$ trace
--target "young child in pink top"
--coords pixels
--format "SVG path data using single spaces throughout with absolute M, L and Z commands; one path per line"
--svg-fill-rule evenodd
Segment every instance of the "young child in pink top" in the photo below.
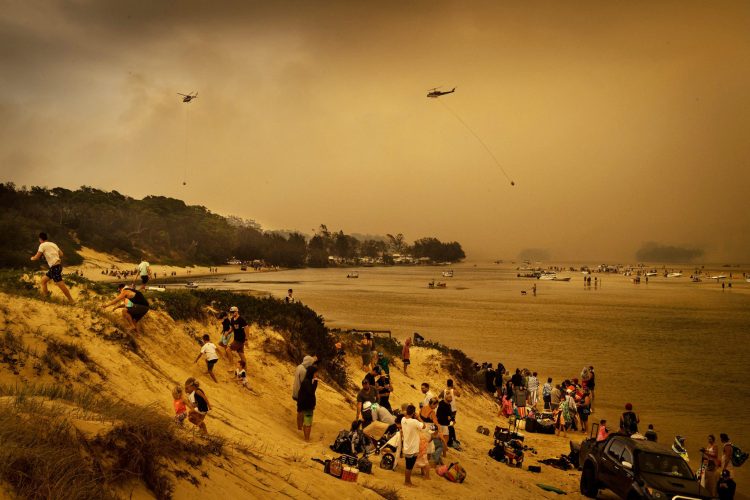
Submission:
M 182 387 L 178 385 L 174 388 L 172 392 L 173 398 L 173 404 L 175 412 L 175 421 L 181 425 L 182 425 L 188 414 L 186 405 L 183 398 L 183 391 Z

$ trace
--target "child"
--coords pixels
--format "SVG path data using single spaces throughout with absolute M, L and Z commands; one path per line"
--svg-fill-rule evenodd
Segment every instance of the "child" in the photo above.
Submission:
M 210 342 L 210 338 L 208 334 L 204 334 L 202 338 L 203 340 L 203 344 L 199 353 L 194 362 L 195 364 L 200 359 L 201 355 L 205 354 L 207 363 L 208 373 L 214 382 L 218 382 L 213 372 L 213 368 L 218 360 L 218 356 L 216 350 L 216 345 Z
M 182 387 L 178 385 L 174 388 L 172 392 L 173 398 L 173 403 L 175 411 L 175 420 L 178 424 L 182 425 L 184 421 L 188 415 L 187 411 L 187 407 L 184 400 Z
M 246 370 L 246 362 L 239 359 L 238 364 L 238 368 L 234 372 L 235 377 L 235 381 L 240 384 L 246 389 L 250 390 L 247 379 Z

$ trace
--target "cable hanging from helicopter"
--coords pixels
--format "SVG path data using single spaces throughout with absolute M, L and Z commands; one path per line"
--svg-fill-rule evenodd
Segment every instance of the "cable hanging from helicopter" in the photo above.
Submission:
M 185 107 L 185 125 L 184 148 L 184 170 L 182 186 L 187 186 L 187 168 L 189 155 L 188 154 L 189 128 L 189 107 Z M 198 98 L 198 92 L 190 92 L 189 94 L 177 93 L 177 95 L 182 96 L 182 103 L 188 104 L 194 100 Z
M 511 186 L 515 186 L 515 182 L 509 176 L 492 151 L 477 133 L 451 108 L 445 103 L 443 99 L 439 99 L 439 101 L 463 126 L 472 134 L 488 153 L 496 165 L 508 180 Z M 440 86 L 429 90 L 427 94 L 427 98 L 437 99 L 438 98 L 455 92 L 456 88 L 455 87 L 448 91 L 443 91 L 439 90 Z

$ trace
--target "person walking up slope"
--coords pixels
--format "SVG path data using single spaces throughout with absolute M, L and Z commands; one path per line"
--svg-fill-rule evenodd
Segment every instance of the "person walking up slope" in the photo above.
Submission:
M 316 405 L 316 390 L 318 385 L 317 370 L 316 366 L 310 366 L 307 370 L 304 379 L 301 384 L 298 396 L 297 405 L 298 414 L 303 414 L 303 427 L 304 439 L 309 442 L 313 420 L 313 415 Z

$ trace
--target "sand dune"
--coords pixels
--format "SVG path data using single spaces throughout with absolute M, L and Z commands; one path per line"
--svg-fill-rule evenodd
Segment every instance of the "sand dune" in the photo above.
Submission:
M 215 384 L 205 375 L 205 362 L 192 363 L 199 350 L 197 336 L 207 332 L 216 337 L 217 327 L 196 322 L 176 323 L 162 311 L 151 311 L 144 321 L 144 334 L 135 339 L 138 350 L 134 351 L 117 315 L 100 309 L 102 297 L 85 298 L 73 287 L 79 302 L 73 306 L 0 294 L 0 326 L 11 335 L 22 340 L 23 348 L 9 356 L 16 361 L 0 363 L 0 384 L 53 383 L 77 388 L 96 387 L 110 396 L 141 405 L 155 404 L 166 415 L 173 415 L 170 388 L 192 376 L 199 379 L 213 407 L 206 421 L 210 434 L 222 436 L 230 441 L 221 455 L 202 460 L 201 465 L 170 464 L 174 472 L 175 498 L 249 498 L 287 496 L 295 498 L 380 498 L 373 489 L 395 488 L 400 498 L 455 498 L 462 495 L 480 498 L 535 498 L 556 496 L 538 489 L 537 482 L 555 485 L 577 496 L 578 474 L 542 466 L 543 473 L 535 474 L 498 463 L 487 457 L 492 438 L 474 432 L 479 424 L 492 428 L 506 421 L 497 418 L 494 403 L 486 396 L 468 389 L 459 402 L 457 430 L 465 451 L 449 450 L 448 461 L 460 461 L 469 472 L 465 484 L 454 484 L 434 475 L 429 482 L 416 477 L 416 489 L 403 488 L 403 464 L 396 473 L 379 469 L 377 456 L 373 475 L 362 474 L 355 485 L 324 474 L 321 466 L 310 459 L 336 456 L 328 448 L 340 429 L 347 428 L 355 416 L 354 391 L 344 392 L 324 383 L 320 386 L 311 443 L 304 443 L 295 423 L 295 407 L 291 397 L 291 379 L 295 363 L 281 360 L 272 353 L 282 350 L 284 338 L 279 332 L 253 327 L 246 346 L 251 393 L 233 383 L 226 371 L 234 368 L 222 359 L 216 368 L 220 384 Z M 438 351 L 413 347 L 410 374 L 406 378 L 396 366 L 392 371 L 395 390 L 390 400 L 397 404 L 422 400 L 418 387 L 423 380 L 440 387 L 451 375 L 443 370 Z M 568 451 L 568 439 L 530 434 L 525 442 L 540 452 L 535 456 L 528 453 L 525 465 L 536 464 L 536 459 L 555 457 Z M 56 340 L 82 346 L 89 361 L 61 360 L 58 372 L 39 361 Z M 152 496 L 141 481 L 133 481 L 122 495 L 141 499 Z M 357 355 L 347 357 L 351 382 L 362 379 Z M 74 425 L 89 434 L 103 430 L 94 422 L 79 418 Z M 186 439 L 200 439 L 188 423 Z

